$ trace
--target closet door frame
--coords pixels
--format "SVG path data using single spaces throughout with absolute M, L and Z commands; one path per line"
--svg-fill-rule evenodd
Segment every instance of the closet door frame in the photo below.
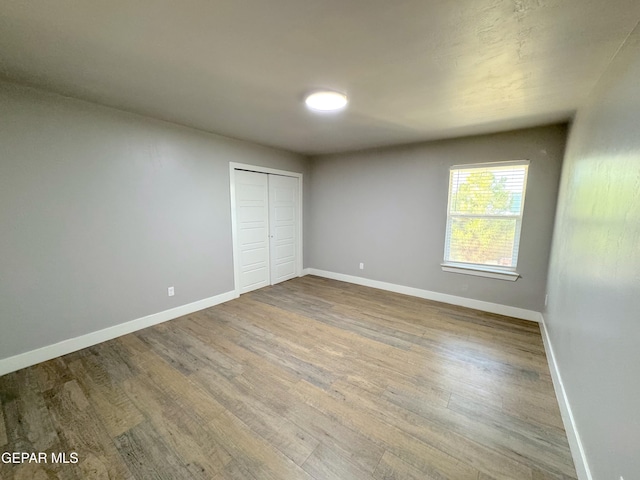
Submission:
M 230 176 L 231 225 L 232 233 L 233 262 L 234 270 L 234 288 L 236 296 L 240 296 L 240 265 L 237 224 L 235 174 L 236 170 L 245 170 L 260 173 L 281 175 L 298 178 L 298 192 L 297 233 L 299 252 L 297 260 L 296 271 L 298 277 L 303 276 L 303 174 L 295 172 L 288 171 L 253 165 L 234 162 L 229 162 Z

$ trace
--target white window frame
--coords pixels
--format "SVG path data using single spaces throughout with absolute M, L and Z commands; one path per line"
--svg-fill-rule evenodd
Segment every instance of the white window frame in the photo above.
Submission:
M 518 160 L 514 161 L 498 162 L 458 165 L 450 166 L 447 209 L 447 219 L 444 250 L 444 260 L 440 267 L 446 272 L 464 274 L 511 281 L 515 281 L 521 276 L 516 270 L 519 255 L 516 255 L 514 266 L 504 266 L 448 261 L 447 256 L 450 244 L 452 217 L 494 218 L 498 215 L 459 214 L 451 215 L 452 179 L 455 171 L 460 170 L 481 169 L 517 166 L 529 166 L 529 160 Z M 514 249 L 519 253 L 520 238 L 528 177 L 528 167 L 525 172 L 520 212 L 518 215 L 500 215 L 501 218 L 516 218 L 516 228 L 514 240 Z

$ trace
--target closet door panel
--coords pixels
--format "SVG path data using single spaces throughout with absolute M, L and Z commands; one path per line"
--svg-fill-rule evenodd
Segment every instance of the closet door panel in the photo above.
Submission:
M 278 175 L 269 175 L 269 217 L 270 241 L 271 284 L 275 284 L 298 276 L 297 268 L 299 251 L 298 226 L 298 178 Z
M 268 178 L 266 174 L 237 170 L 235 174 L 236 214 L 238 246 L 239 250 L 239 275 L 240 293 L 245 293 L 266 286 L 270 284 L 269 239 L 269 201 Z

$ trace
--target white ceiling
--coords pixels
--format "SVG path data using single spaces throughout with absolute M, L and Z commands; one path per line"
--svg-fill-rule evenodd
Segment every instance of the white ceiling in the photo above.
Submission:
M 0 74 L 11 80 L 208 131 L 307 154 L 326 153 L 518 128 L 568 120 L 585 98 L 640 18 L 640 0 L 117 0 L 101 1 L 81 0 L 0 0 Z M 306 111 L 302 99 L 304 93 L 320 86 L 348 92 L 351 102 L 346 112 L 319 116 Z

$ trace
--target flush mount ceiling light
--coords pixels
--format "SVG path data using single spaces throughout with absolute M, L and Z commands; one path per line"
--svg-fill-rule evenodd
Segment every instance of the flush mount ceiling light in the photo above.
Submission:
M 347 96 L 344 94 L 339 92 L 328 90 L 319 90 L 311 93 L 305 98 L 305 103 L 309 109 L 319 112 L 331 112 L 340 110 L 344 108 L 348 101 Z

